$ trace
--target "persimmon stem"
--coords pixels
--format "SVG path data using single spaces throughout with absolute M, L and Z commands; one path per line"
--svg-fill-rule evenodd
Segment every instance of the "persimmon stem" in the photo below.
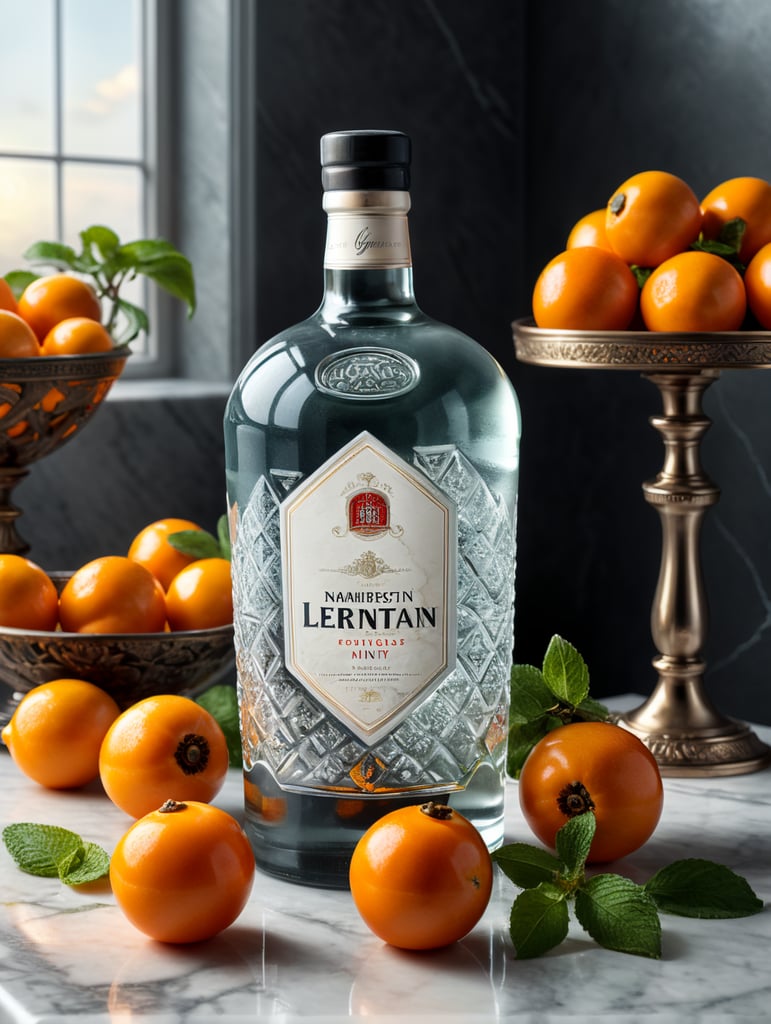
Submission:
M 626 193 L 620 192 L 613 197 L 609 205 L 612 213 L 616 215 L 620 214 L 624 209 L 626 202 Z
M 438 804 L 432 801 L 430 801 L 425 804 L 421 805 L 420 809 L 422 813 L 439 820 L 449 820 L 452 816 L 453 812 L 449 805 L 443 804 Z
M 185 810 L 187 806 L 184 802 L 167 799 L 159 809 L 159 813 L 173 813 Z
M 571 818 L 595 809 L 595 805 L 589 792 L 581 781 L 576 780 L 563 788 L 556 799 L 560 810 L 566 817 Z
M 187 775 L 197 774 L 204 771 L 208 763 L 210 750 L 208 741 L 202 736 L 191 733 L 185 735 L 178 745 L 174 755 L 176 761 L 183 773 Z

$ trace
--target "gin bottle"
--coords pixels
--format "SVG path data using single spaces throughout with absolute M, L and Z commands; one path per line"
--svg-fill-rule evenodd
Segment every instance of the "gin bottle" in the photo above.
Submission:
M 502 843 L 508 702 L 513 636 L 516 507 L 520 422 L 516 393 L 494 357 L 464 334 L 427 317 L 415 302 L 408 231 L 410 139 L 397 131 L 334 132 L 321 138 L 323 204 L 328 216 L 323 301 L 314 314 L 261 345 L 235 382 L 225 415 L 227 490 L 231 534 L 237 679 L 244 764 L 245 821 L 259 867 L 269 873 L 308 885 L 346 887 L 350 857 L 358 839 L 374 820 L 404 803 L 447 802 L 475 823 L 491 849 Z

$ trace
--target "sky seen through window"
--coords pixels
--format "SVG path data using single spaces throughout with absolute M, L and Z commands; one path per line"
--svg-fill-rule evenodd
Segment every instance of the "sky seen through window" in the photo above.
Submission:
M 142 19 L 144 0 L 112 0 L 107 8 L 101 0 L 0 0 L 0 153 L 0 273 L 22 265 L 22 253 L 34 240 L 58 238 L 77 245 L 79 231 L 93 223 L 107 223 L 126 241 L 143 236 Z

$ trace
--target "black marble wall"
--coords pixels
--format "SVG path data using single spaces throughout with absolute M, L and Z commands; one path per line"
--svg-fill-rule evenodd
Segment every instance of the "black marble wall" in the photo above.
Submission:
M 621 0 L 475 0 L 260 0 L 257 10 L 257 92 L 253 119 L 240 130 L 257 132 L 258 327 L 260 341 L 312 311 L 320 298 L 323 226 L 317 140 L 328 129 L 386 126 L 410 132 L 414 145 L 412 234 L 416 290 L 425 311 L 472 334 L 498 357 L 519 392 L 524 424 L 520 500 L 516 659 L 539 663 L 549 637 L 556 631 L 578 646 L 589 662 L 595 693 L 650 692 L 654 682 L 649 617 L 659 566 L 660 530 L 656 514 L 643 501 L 641 484 L 661 468 L 662 446 L 647 418 L 660 410 L 657 391 L 635 373 L 555 370 L 524 366 L 515 360 L 510 323 L 529 312 L 529 295 L 541 265 L 562 247 L 571 224 L 585 211 L 602 205 L 618 183 L 637 170 L 658 167 L 683 175 L 700 194 L 724 178 L 746 173 L 771 178 L 768 56 L 771 7 L 765 0 L 662 0 L 640 5 Z M 160 515 L 183 514 L 212 523 L 223 507 L 221 419 L 224 396 L 108 403 L 82 438 L 34 469 L 17 494 L 25 513 L 21 525 L 43 565 L 64 568 L 127 542 L 128 530 Z M 704 466 L 724 492 L 705 520 L 702 548 L 712 619 L 707 647 L 709 691 L 722 711 L 771 723 L 771 546 L 768 539 L 771 504 L 771 373 L 727 371 L 707 395 L 707 410 L 714 422 L 703 446 Z

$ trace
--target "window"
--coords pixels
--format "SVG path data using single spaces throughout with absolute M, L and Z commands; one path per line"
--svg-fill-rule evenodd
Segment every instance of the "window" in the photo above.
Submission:
M 54 239 L 78 246 L 78 231 L 94 223 L 108 224 L 125 241 L 158 233 L 149 186 L 154 159 L 147 110 L 152 109 L 154 34 L 157 0 L 115 0 L 106 6 L 101 0 L 0 0 L 0 94 L 4 98 L 0 107 L 0 273 L 22 265 L 22 253 L 33 240 Z M 160 372 L 162 362 L 153 342 L 141 337 L 134 343 L 135 355 L 128 363 L 130 373 Z M 149 303 L 144 282 L 138 281 L 125 290 L 126 298 L 147 308 L 154 323 L 154 309 Z

